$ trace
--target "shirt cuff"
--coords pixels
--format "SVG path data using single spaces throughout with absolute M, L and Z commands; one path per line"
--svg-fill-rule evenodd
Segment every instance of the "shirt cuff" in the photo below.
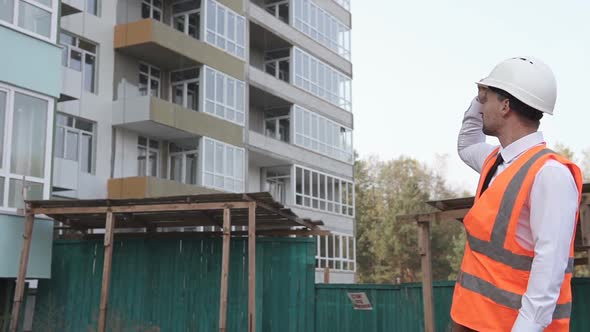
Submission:
M 512 331 L 513 332 L 543 332 L 545 328 L 545 326 L 539 324 L 526 318 L 521 314 L 519 312 L 519 314 L 513 326 Z

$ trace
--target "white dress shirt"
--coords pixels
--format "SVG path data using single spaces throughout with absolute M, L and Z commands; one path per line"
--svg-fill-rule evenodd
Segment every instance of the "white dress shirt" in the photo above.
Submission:
M 527 289 L 522 299 L 522 305 L 512 330 L 514 332 L 543 331 L 551 322 L 568 262 L 570 246 L 575 228 L 577 210 L 579 205 L 579 193 L 574 179 L 568 168 L 555 160 L 549 160 L 541 168 L 536 176 L 529 195 L 522 209 L 517 225 L 516 240 L 525 249 L 534 251 L 534 257 Z M 465 163 L 480 174 L 485 160 L 496 147 L 485 142 L 486 135 L 482 132 L 483 122 L 480 103 L 475 98 L 465 114 L 458 140 L 458 154 Z M 545 143 L 541 132 L 535 132 L 499 149 L 505 163 L 500 165 L 490 183 L 493 183 L 494 178 L 526 151 L 534 146 Z

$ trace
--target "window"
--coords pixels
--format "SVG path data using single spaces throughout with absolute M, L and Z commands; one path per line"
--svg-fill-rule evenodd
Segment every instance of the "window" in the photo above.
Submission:
M 244 125 L 245 86 L 244 82 L 236 79 L 210 68 L 205 66 L 204 91 L 205 91 L 204 106 L 205 112 L 218 117 L 222 118 L 240 125 Z
M 275 76 L 275 78 L 288 82 L 289 82 L 290 53 L 290 49 L 282 49 L 266 52 L 265 57 L 264 64 L 264 68 L 265 72 L 271 75 Z
M 205 40 L 210 44 L 216 46 L 241 59 L 245 59 L 245 18 L 226 7 L 212 0 L 206 0 L 206 5 L 205 10 L 206 14 L 206 35 Z
M 244 149 L 240 148 L 205 137 L 202 139 L 203 145 L 203 185 L 207 187 L 232 192 L 244 192 Z
M 86 0 L 86 12 L 95 16 L 98 16 L 98 2 L 101 0 Z
M 295 72 L 293 84 L 331 103 L 348 111 L 351 111 L 351 79 L 324 63 L 315 58 L 298 48 L 293 48 L 294 58 L 294 67 Z
M 145 63 L 140 63 L 139 68 L 139 89 L 140 95 L 144 96 L 148 95 L 148 90 L 150 95 L 156 97 L 160 97 L 161 75 L 160 69 Z
M 288 169 L 286 171 L 278 168 L 272 169 L 266 169 L 265 178 L 265 186 L 264 191 L 269 192 L 272 196 L 274 200 L 282 204 L 286 204 L 287 198 L 287 183 L 290 179 L 290 175 Z
M 264 132 L 266 136 L 289 143 L 290 139 L 290 115 L 284 116 L 266 117 L 264 124 Z
M 316 259 L 316 268 L 324 268 L 328 267 L 331 270 L 356 272 L 356 242 L 354 236 L 345 234 L 333 233 L 331 235 L 323 236 L 317 236 Z
M 324 117 L 320 116 L 297 105 L 294 106 L 295 118 L 295 144 L 314 151 L 348 163 L 353 163 L 352 130 Z
M 308 0 L 294 0 L 295 11 L 294 14 L 294 26 L 307 35 L 346 59 L 350 61 L 350 51 L 351 47 L 350 42 L 350 28 L 346 26 L 333 16 L 321 8 L 312 1 Z
M 151 18 L 161 22 L 162 18 L 162 0 L 143 0 L 142 3 L 141 8 L 142 14 L 142 18 Z M 88 0 L 91 1 L 93 0 Z
M 53 99 L 22 90 L 8 85 L 0 84 L 0 209 L 23 207 L 23 177 L 24 177 L 27 199 L 43 199 L 48 192 L 50 177 L 50 157 L 51 145 L 46 143 L 52 140 L 53 106 Z
M 194 146 L 188 145 L 182 145 L 173 143 L 169 143 L 169 179 L 172 180 L 187 184 L 197 185 L 198 177 L 198 148 L 196 144 Z
M 192 68 L 170 72 L 171 92 L 170 94 L 173 102 L 186 108 L 198 111 L 199 100 L 200 68 Z
M 269 0 L 264 6 L 267 11 L 278 19 L 279 19 L 288 24 L 289 22 L 289 0 Z
M 81 72 L 85 90 L 96 94 L 96 67 L 97 63 L 96 58 L 97 50 L 97 46 L 94 44 L 64 32 L 60 33 L 60 39 L 59 43 L 62 45 L 62 65 Z
M 173 3 L 172 8 L 172 26 L 179 31 L 184 33 L 196 39 L 200 39 L 201 19 L 201 0 L 185 0 Z
M 324 211 L 336 214 L 354 217 L 354 186 L 353 182 L 342 179 L 300 166 L 295 165 L 295 205 L 307 208 Z
M 5 25 L 15 29 L 45 40 L 55 42 L 56 35 L 58 4 L 60 3 L 55 0 L 0 0 L 0 25 Z
M 54 153 L 55 157 L 79 162 L 81 171 L 87 173 L 94 173 L 94 159 L 95 125 L 93 122 L 86 120 L 62 114 L 57 114 L 56 119 L 55 144 Z
M 158 177 L 160 169 L 159 162 L 160 164 L 160 142 L 155 140 L 140 136 L 138 138 L 138 176 L 147 176 Z

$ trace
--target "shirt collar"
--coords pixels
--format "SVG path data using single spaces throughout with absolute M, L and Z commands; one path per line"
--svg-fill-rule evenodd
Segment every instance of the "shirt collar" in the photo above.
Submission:
M 500 149 L 500 153 L 505 163 L 509 163 L 513 161 L 517 157 L 534 146 L 545 143 L 545 141 L 542 132 L 534 132 L 512 143 L 506 147 Z

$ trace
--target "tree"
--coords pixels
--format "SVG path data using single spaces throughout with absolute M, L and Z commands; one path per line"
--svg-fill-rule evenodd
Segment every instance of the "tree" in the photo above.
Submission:
M 384 283 L 417 281 L 420 271 L 420 261 L 418 252 L 417 225 L 413 222 L 401 222 L 396 219 L 398 215 L 431 211 L 434 209 L 424 203 L 429 200 L 448 198 L 455 196 L 440 174 L 414 159 L 403 157 L 388 161 L 380 161 L 374 157 L 363 160 L 357 160 L 355 166 L 356 193 L 357 247 L 358 277 L 360 282 Z M 453 238 L 461 233 L 461 225 L 446 221 L 432 225 L 433 274 L 436 279 L 446 279 L 452 272 L 451 257 L 455 254 L 451 245 Z

